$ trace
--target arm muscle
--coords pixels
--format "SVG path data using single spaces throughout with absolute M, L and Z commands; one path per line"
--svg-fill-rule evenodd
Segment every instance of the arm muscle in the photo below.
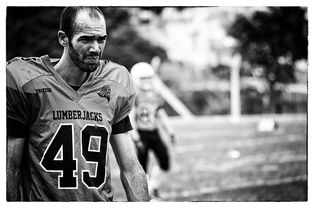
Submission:
M 117 134 L 112 136 L 111 142 L 112 148 L 116 157 L 118 164 L 120 168 L 120 177 L 128 199 L 130 201 L 148 201 L 149 199 L 148 192 L 148 188 L 146 176 L 144 171 L 139 163 L 135 153 L 134 147 L 132 142 L 127 132 L 122 134 Z

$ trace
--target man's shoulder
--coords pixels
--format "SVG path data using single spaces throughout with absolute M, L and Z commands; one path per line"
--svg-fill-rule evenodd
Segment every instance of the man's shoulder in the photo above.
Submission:
M 130 75 L 129 70 L 128 72 L 127 68 L 120 64 L 110 61 L 102 61 L 101 65 L 101 69 L 98 76 L 103 77 L 103 78 L 114 82 L 127 88 L 133 88 L 133 86 Z
M 21 83 L 22 85 L 35 78 L 48 73 L 48 71 L 45 67 L 41 58 L 39 57 L 17 57 L 12 59 L 7 62 L 7 78 L 13 78 L 17 81 Z
M 39 63 L 41 62 L 41 58 L 39 57 L 16 57 L 8 61 L 7 62 L 7 66 L 18 65 L 22 65 L 22 66 L 30 64 Z
M 101 60 L 101 69 L 100 73 L 103 75 L 106 75 L 112 77 L 116 77 L 114 76 L 121 77 L 119 76 L 126 77 L 124 76 L 128 77 L 129 76 L 129 72 L 126 67 L 120 64 L 116 63 L 112 61 L 107 60 L 103 60 L 102 62 Z

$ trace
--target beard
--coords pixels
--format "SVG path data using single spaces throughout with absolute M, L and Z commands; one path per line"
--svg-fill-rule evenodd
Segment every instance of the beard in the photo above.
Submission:
M 81 57 L 78 52 L 74 49 L 72 45 L 70 45 L 69 48 L 69 53 L 70 57 L 74 64 L 78 66 L 82 71 L 90 73 L 96 70 L 99 64 L 101 53 L 90 52 L 85 54 Z

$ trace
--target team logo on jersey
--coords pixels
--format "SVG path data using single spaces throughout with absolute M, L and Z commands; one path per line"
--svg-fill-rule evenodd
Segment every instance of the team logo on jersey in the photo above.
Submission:
M 106 98 L 109 103 L 110 99 L 111 90 L 109 86 L 110 85 L 105 85 L 105 86 L 101 88 L 100 92 L 96 93 L 102 98 Z

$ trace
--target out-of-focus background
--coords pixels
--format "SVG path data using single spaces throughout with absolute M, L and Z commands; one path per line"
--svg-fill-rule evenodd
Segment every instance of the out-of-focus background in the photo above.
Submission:
M 125 66 L 130 70 L 135 63 L 144 61 L 152 64 L 158 73 L 159 88 L 167 102 L 166 109 L 170 116 L 170 121 L 177 133 L 178 141 L 176 146 L 170 148 L 172 167 L 163 186 L 161 193 L 165 201 L 308 201 L 307 121 L 308 39 L 308 7 L 101 7 L 107 19 L 108 40 L 103 58 L 112 60 Z M 62 49 L 58 42 L 57 35 L 59 18 L 63 7 L 7 7 L 6 26 L 7 60 L 17 56 L 39 56 L 47 54 L 55 58 L 61 57 Z M 113 184 L 116 188 L 116 201 L 126 200 L 119 178 L 119 170 L 112 156 Z

